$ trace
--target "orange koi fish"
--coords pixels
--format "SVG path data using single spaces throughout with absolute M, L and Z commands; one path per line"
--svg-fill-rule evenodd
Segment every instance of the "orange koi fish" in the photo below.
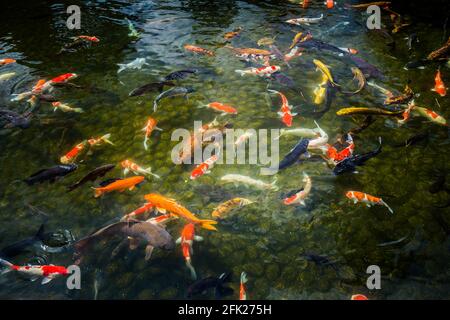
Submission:
M 133 177 L 120 180 L 115 181 L 105 187 L 93 188 L 95 192 L 95 198 L 97 198 L 101 196 L 106 193 L 109 193 L 115 191 L 122 192 L 126 190 L 127 189 L 131 191 L 135 189 L 136 186 L 144 181 L 145 177 L 141 176 L 137 176 Z
M 86 40 L 92 42 L 97 42 L 101 41 L 95 36 L 79 35 L 81 36 L 73 37 L 73 39 L 79 39 Z
M 222 113 L 222 115 L 231 114 L 236 114 L 238 113 L 237 109 L 229 105 L 224 104 L 219 102 L 212 102 L 208 104 L 207 103 L 206 107 Z M 198 106 L 201 107 L 205 107 L 203 106 Z
M 242 272 L 240 278 L 240 289 L 239 300 L 247 300 L 247 295 L 246 291 L 245 284 L 248 281 L 246 272 Z
M 0 59 L 0 66 L 1 66 L 9 64 L 17 62 L 16 61 L 15 59 L 7 58 L 3 59 Z
M 334 6 L 335 2 L 332 0 L 327 0 L 325 3 L 325 4 L 328 9 L 332 9 Z
M 435 77 L 435 87 L 430 91 L 433 91 L 437 93 L 442 97 L 446 96 L 447 89 L 441 77 L 441 74 L 440 70 L 438 70 Z
M 338 150 L 332 146 L 328 144 L 327 145 L 327 153 L 326 153 L 329 159 L 333 160 L 334 163 L 337 163 L 351 156 L 352 156 L 353 152 L 354 152 L 355 146 L 352 136 L 348 133 L 346 142 L 348 145 L 347 147 L 340 151 L 336 151 Z
M 183 46 L 185 50 L 199 54 L 211 56 L 213 56 L 215 55 L 214 52 L 211 51 L 197 46 L 187 44 Z
M 394 213 L 392 209 L 380 198 L 361 192 L 355 191 L 349 191 L 346 193 L 346 197 L 353 201 L 355 204 L 359 202 L 364 203 L 369 207 L 371 207 L 371 205 L 382 205 L 386 207 L 392 213 Z
M 217 221 L 212 220 L 200 219 L 198 218 L 192 213 L 187 209 L 179 204 L 174 200 L 158 194 L 151 193 L 144 196 L 148 202 L 153 204 L 160 212 L 168 211 L 191 222 L 191 223 L 198 224 L 203 228 L 209 230 L 218 230 L 213 225 L 217 224 Z
M 365 295 L 359 294 L 355 294 L 357 295 L 352 295 L 351 298 L 351 300 L 369 300 Z
M 195 235 L 195 226 L 193 223 L 189 223 L 182 229 L 181 237 L 176 240 L 176 243 L 181 245 L 182 250 L 186 263 L 186 265 L 190 271 L 192 280 L 196 280 L 197 276 L 194 268 L 191 262 L 191 256 L 193 253 L 193 241 L 203 241 L 202 237 Z
M 70 151 L 60 158 L 60 162 L 63 164 L 67 164 L 74 163 L 79 156 L 80 156 L 82 151 L 86 151 L 86 149 L 89 145 L 89 144 L 86 140 L 78 144 L 70 150 Z
M 145 131 L 144 146 L 145 150 L 148 150 L 148 144 L 147 146 L 148 140 L 148 139 L 154 130 L 163 131 L 161 128 L 157 127 L 157 122 L 154 118 L 150 117 L 149 117 L 145 126 L 142 130 L 143 131 Z

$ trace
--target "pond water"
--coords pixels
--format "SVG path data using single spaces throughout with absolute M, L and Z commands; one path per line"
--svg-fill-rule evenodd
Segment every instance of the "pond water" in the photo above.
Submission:
M 448 99 L 431 92 L 438 63 L 428 64 L 425 69 L 404 70 L 405 63 L 424 57 L 445 43 L 444 22 L 433 24 L 415 19 L 409 12 L 400 12 L 411 25 L 392 35 L 396 45 L 394 49 L 383 34 L 367 31 L 365 11 L 349 9 L 340 1 L 329 11 L 321 1 L 315 1 L 305 10 L 298 3 L 283 1 L 125 1 L 32 1 L 16 1 L 7 5 L 0 18 L 0 58 L 14 58 L 18 62 L 0 67 L 0 74 L 15 72 L 16 76 L 0 83 L 0 105 L 21 113 L 29 107 L 26 102 L 10 102 L 12 94 L 27 91 L 40 79 L 49 79 L 68 72 L 79 75 L 71 82 L 81 87 L 56 88 L 54 93 L 60 101 L 83 109 L 84 113 L 54 112 L 50 103 L 41 102 L 28 129 L 2 128 L 0 134 L 0 248 L 34 235 L 42 222 L 42 216 L 33 213 L 28 203 L 49 214 L 46 231 L 70 230 L 76 238 L 80 238 L 140 207 L 147 193 L 158 193 L 174 199 L 200 217 L 207 219 L 218 204 L 235 197 L 249 198 L 256 203 L 238 209 L 217 225 L 218 231 L 196 230 L 205 240 L 194 244 L 193 264 L 200 278 L 232 272 L 231 286 L 236 293 L 224 299 L 237 299 L 239 291 L 239 276 L 243 270 L 248 274 L 247 292 L 250 299 L 348 299 L 352 294 L 363 293 L 371 299 L 450 299 L 449 185 L 448 181 L 450 141 L 448 129 L 417 115 L 400 127 L 393 117 L 382 117 L 355 137 L 355 154 L 375 150 L 382 137 L 383 152 L 358 168 L 358 172 L 335 176 L 323 161 L 309 160 L 294 165 L 276 174 L 279 191 L 269 191 L 223 183 L 220 179 L 225 174 L 236 173 L 271 182 L 275 177 L 259 175 L 260 166 L 218 164 L 207 174 L 194 181 L 189 180 L 193 165 L 174 165 L 170 154 L 177 141 L 171 141 L 171 133 L 180 127 L 193 131 L 194 120 L 210 123 L 218 114 L 197 105 L 219 101 L 235 106 L 239 114 L 218 117 L 219 121 L 232 123 L 233 128 L 252 129 L 285 128 L 277 115 L 281 99 L 267 93 L 267 87 L 283 92 L 298 115 L 294 117 L 293 128 L 314 128 L 314 118 L 307 114 L 324 107 L 313 105 L 314 90 L 323 78 L 312 62 L 316 58 L 328 65 L 335 79 L 349 90 L 355 87 L 349 59 L 328 51 L 305 50 L 301 56 L 290 61 L 291 69 L 277 59 L 270 63 L 279 66 L 296 84 L 290 89 L 277 82 L 250 75 L 241 76 L 234 71 L 248 67 L 224 45 L 240 48 L 258 48 L 257 41 L 264 37 L 275 37 L 274 44 L 286 53 L 296 33 L 310 31 L 314 38 L 341 47 L 359 49 L 357 56 L 378 67 L 385 78 L 370 80 L 396 93 L 402 92 L 407 82 L 417 95 L 414 102 L 449 119 Z M 0 297 L 10 299 L 181 299 L 192 282 L 179 245 L 172 251 L 156 250 L 146 263 L 143 245 L 133 251 L 125 249 L 111 256 L 120 239 L 97 243 L 81 263 L 81 290 L 67 290 L 65 281 L 59 278 L 46 285 L 29 281 L 11 272 L 0 277 Z M 120 161 L 131 159 L 162 177 L 158 180 L 151 177 L 136 190 L 110 194 L 94 199 L 91 182 L 69 193 L 65 189 L 94 168 L 110 163 L 117 166 L 107 177 L 121 177 Z M 82 140 L 107 134 L 115 145 L 102 145 L 80 162 L 78 170 L 56 183 L 28 186 L 21 181 L 40 169 L 59 164 L 59 159 Z M 334 144 L 338 135 L 358 126 L 363 117 L 336 116 L 336 110 L 348 106 L 383 107 L 384 96 L 377 90 L 367 86 L 360 94 L 349 96 L 337 93 L 329 111 L 317 120 Z M 171 72 L 189 68 L 198 68 L 198 74 L 176 82 L 181 86 L 191 86 L 196 90 L 187 98 L 163 99 L 153 114 L 154 92 L 141 97 L 129 97 L 128 92 L 141 85 L 158 81 Z M 303 186 L 303 171 L 312 178 L 312 189 L 305 206 L 285 206 L 282 201 L 284 195 Z M 355 205 L 344 196 L 347 190 L 356 190 L 382 197 L 395 212 L 391 215 L 384 206 Z M 101 42 L 72 53 L 57 54 L 72 36 L 96 35 Z M 81 30 L 68 30 L 66 9 L 72 3 L 81 7 Z M 381 290 L 367 290 L 368 265 L 379 265 L 382 275 Z M 149 116 L 154 117 L 163 130 L 152 133 L 147 152 L 143 147 L 144 134 L 141 130 Z M 73 264 L 72 251 L 56 254 L 45 253 L 47 264 L 66 265 Z M 285 23 L 288 18 L 319 17 L 323 12 L 324 18 L 317 24 L 296 26 Z M 303 257 L 308 253 L 326 256 L 337 263 L 335 267 L 317 265 Z M 137 58 L 145 58 L 148 65 L 118 73 L 118 64 L 129 63 Z M 193 54 L 182 47 L 188 42 L 215 52 L 213 57 Z M 299 137 L 287 136 L 280 139 L 280 155 L 285 155 L 298 141 Z M 167 231 L 177 239 L 186 221 L 179 219 L 168 224 Z M 25 264 L 42 252 L 32 250 L 13 258 L 15 264 Z M 426 133 L 427 139 L 408 147 L 400 146 L 405 140 L 419 133 Z M 415 32 L 420 41 L 409 51 L 404 38 Z M 224 34 L 242 26 L 241 34 L 230 41 L 224 40 Z M 441 63 L 443 81 L 450 84 L 450 68 Z M 130 38 L 127 18 L 141 34 L 136 38 Z M 392 26 L 388 14 L 382 12 L 382 22 L 390 32 Z M 403 238 L 399 243 L 379 245 Z M 210 292 L 200 298 L 215 298 Z

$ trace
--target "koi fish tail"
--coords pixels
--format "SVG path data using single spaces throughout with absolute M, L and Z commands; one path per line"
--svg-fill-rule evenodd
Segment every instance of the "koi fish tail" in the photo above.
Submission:
M 207 230 L 217 231 L 217 228 L 214 226 L 212 226 L 218 223 L 218 222 L 214 220 L 199 220 L 198 222 L 202 228 L 206 229 Z
M 274 94 L 278 94 L 278 91 L 270 89 L 267 89 L 267 91 Z
M 94 197 L 97 198 L 98 198 L 103 195 L 104 192 L 103 192 L 102 188 L 93 188 L 94 190 Z
M 158 179 L 160 179 L 160 176 L 156 174 L 155 174 L 151 171 L 151 167 L 149 167 L 145 169 L 145 173 L 153 176 Z
M 12 101 L 10 102 L 21 101 L 27 98 L 32 95 L 32 92 L 23 92 L 25 93 L 17 94 L 13 94 L 14 97 L 10 100 Z
M 4 270 L 0 273 L 3 274 L 7 273 L 13 270 L 14 269 L 14 265 L 11 263 L 5 260 L 0 258 L 0 265 L 5 267 L 8 268 Z
M 144 145 L 144 149 L 147 150 L 148 150 L 148 140 L 147 136 L 145 136 L 143 144 Z
M 394 212 L 390 206 L 385 202 L 382 200 L 379 202 L 386 207 L 390 212 L 392 215 Z
M 153 104 L 153 111 L 156 112 L 157 108 L 157 101 L 155 100 Z
M 81 108 L 74 108 L 73 111 L 77 113 L 84 113 L 84 110 Z
M 248 281 L 246 272 L 242 272 L 240 278 L 240 283 L 243 284 L 247 283 L 247 281 Z
M 102 138 L 100 139 L 106 143 L 113 145 L 115 144 L 108 139 L 111 137 L 111 134 L 105 134 L 105 135 L 101 137 Z
M 195 269 L 192 264 L 190 258 L 187 258 L 186 261 L 186 265 L 190 272 L 192 280 L 197 280 L 197 275 Z
M 234 71 L 242 76 L 244 76 L 246 73 L 246 71 L 244 70 L 236 70 Z

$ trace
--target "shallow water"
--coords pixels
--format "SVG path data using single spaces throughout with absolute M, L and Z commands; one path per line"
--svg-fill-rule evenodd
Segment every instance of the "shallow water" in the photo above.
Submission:
M 195 181 L 188 180 L 193 166 L 175 166 L 171 160 L 171 150 L 177 143 L 170 140 L 173 129 L 192 129 L 195 120 L 212 121 L 218 114 L 196 106 L 215 100 L 236 106 L 239 115 L 218 117 L 242 129 L 283 128 L 277 114 L 280 104 L 278 97 L 267 100 L 267 80 L 250 76 L 241 77 L 233 70 L 246 68 L 225 46 L 223 34 L 241 25 L 244 31 L 230 43 L 235 47 L 257 47 L 257 39 L 276 36 L 275 43 L 282 51 L 286 51 L 297 31 L 310 30 L 314 37 L 338 46 L 359 49 L 358 56 L 379 67 L 386 78 L 374 82 L 399 93 L 410 79 L 414 91 L 421 94 L 415 101 L 449 118 L 448 97 L 441 98 L 431 91 L 437 66 L 407 71 L 402 68 L 410 59 L 422 57 L 443 44 L 443 29 L 405 14 L 414 24 L 394 36 L 397 46 L 392 51 L 382 36 L 366 32 L 364 14 L 346 9 L 340 4 L 328 12 L 319 0 L 305 11 L 295 3 L 280 1 L 88 1 L 79 3 L 82 9 L 82 31 L 70 31 L 65 26 L 67 3 L 34 2 L 32 9 L 27 2 L 16 2 L 5 9 L 9 13 L 0 20 L 0 58 L 13 57 L 18 63 L 0 67 L 0 73 L 15 71 L 19 75 L 0 85 L 0 104 L 21 112 L 27 105 L 9 102 L 11 94 L 26 91 L 40 78 L 50 78 L 68 72 L 76 72 L 80 77 L 73 82 L 84 87 L 57 89 L 59 100 L 84 109 L 84 114 L 53 112 L 50 104 L 42 102 L 30 129 L 1 129 L 0 134 L 0 248 L 35 234 L 42 219 L 32 213 L 25 204 L 33 204 L 50 215 L 47 230 L 68 229 L 79 238 L 141 206 L 144 194 L 155 192 L 172 197 L 203 218 L 207 218 L 219 203 L 238 196 L 254 200 L 258 203 L 242 208 L 220 224 L 217 232 L 196 230 L 206 241 L 194 244 L 193 264 L 201 277 L 231 271 L 236 299 L 241 271 L 247 271 L 249 299 L 348 299 L 353 293 L 363 293 L 374 299 L 450 299 L 448 191 L 430 192 L 430 186 L 449 171 L 449 129 L 416 117 L 400 128 L 389 118 L 380 118 L 356 138 L 356 154 L 372 150 L 377 146 L 377 137 L 382 136 L 383 152 L 360 169 L 358 173 L 335 177 L 322 162 L 308 161 L 291 167 L 277 174 L 280 191 L 273 192 L 222 184 L 219 178 L 228 173 L 244 174 L 270 182 L 272 177 L 258 176 L 259 166 L 218 164 L 211 173 Z M 171 253 L 156 249 L 150 261 L 144 262 L 144 247 L 131 251 L 124 249 L 113 259 L 110 254 L 119 241 L 98 244 L 82 264 L 82 290 L 66 290 L 64 279 L 58 279 L 45 286 L 22 279 L 11 273 L 0 277 L 0 298 L 75 299 L 93 299 L 95 279 L 99 279 L 98 299 L 182 299 L 191 280 L 179 247 Z M 318 58 L 328 65 L 339 82 L 349 85 L 352 78 L 349 61 L 330 53 L 311 50 L 291 61 L 292 69 L 279 62 L 283 72 L 295 81 L 294 91 L 271 82 L 271 88 L 282 91 L 299 112 L 314 110 L 312 92 L 322 77 L 311 62 Z M 120 177 L 120 161 L 128 158 L 145 167 L 151 166 L 162 180 L 150 179 L 136 191 L 110 194 L 95 200 L 89 184 L 67 194 L 66 187 L 94 168 L 107 163 L 118 164 L 109 177 Z M 52 185 L 46 184 L 29 187 L 19 181 L 40 169 L 57 164 L 60 157 L 83 139 L 110 133 L 115 146 L 101 146 L 82 162 L 77 172 Z M 170 72 L 186 68 L 200 68 L 200 75 L 179 81 L 180 85 L 193 86 L 197 91 L 188 98 L 163 99 L 156 113 L 152 115 L 153 94 L 132 98 L 127 94 L 137 86 L 159 80 Z M 351 118 L 335 116 L 339 108 L 353 105 L 375 107 L 382 105 L 383 96 L 367 87 L 361 94 L 351 97 L 338 94 L 330 110 L 318 121 L 333 143 L 338 135 L 358 125 Z M 307 172 L 313 179 L 313 188 L 305 207 L 286 207 L 281 200 L 284 193 L 302 186 L 302 172 Z M 359 190 L 382 197 L 396 212 L 391 216 L 385 208 L 350 204 L 345 197 L 346 190 Z M 80 34 L 95 35 L 102 41 L 91 48 L 61 55 L 55 55 L 71 36 Z M 379 265 L 382 273 L 382 290 L 370 291 L 365 287 L 368 265 Z M 309 252 L 325 255 L 338 262 L 338 271 L 306 261 L 301 255 Z M 142 128 L 150 115 L 158 120 L 158 125 L 164 131 L 152 133 L 148 151 L 144 151 Z M 287 25 L 284 20 L 301 16 L 318 17 L 321 12 L 326 16 L 320 24 L 303 27 Z M 215 51 L 216 57 L 195 56 L 182 48 L 187 42 Z M 141 57 L 147 59 L 149 66 L 117 73 L 119 63 L 127 63 Z M 425 131 L 430 135 L 427 140 L 407 148 L 394 147 L 413 135 Z M 68 265 L 72 263 L 72 253 L 48 255 L 49 264 Z M 410 57 L 403 37 L 417 31 L 420 40 Z M 299 139 L 295 137 L 283 137 L 280 142 L 281 154 L 286 154 Z M 313 118 L 296 116 L 293 127 L 314 128 Z M 168 230 L 176 239 L 183 226 L 182 220 L 169 223 Z M 131 39 L 125 18 L 130 19 L 142 35 L 137 39 Z M 15 264 L 25 263 L 37 253 L 31 252 L 15 259 Z M 382 248 L 378 244 L 406 237 L 406 241 Z M 450 69 L 442 66 L 443 80 L 450 84 Z M 349 25 L 326 32 L 341 21 L 348 21 Z M 214 298 L 212 292 L 203 298 Z M 389 26 L 388 16 L 382 21 Z

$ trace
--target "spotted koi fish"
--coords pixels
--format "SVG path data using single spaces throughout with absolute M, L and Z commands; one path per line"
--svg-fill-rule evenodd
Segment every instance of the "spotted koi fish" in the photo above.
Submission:
M 355 191 L 349 191 L 346 193 L 346 197 L 353 201 L 355 204 L 359 202 L 360 203 L 364 203 L 368 206 L 366 207 L 370 207 L 373 205 L 382 205 L 386 207 L 392 214 L 394 213 L 392 209 L 380 198 L 361 192 Z

